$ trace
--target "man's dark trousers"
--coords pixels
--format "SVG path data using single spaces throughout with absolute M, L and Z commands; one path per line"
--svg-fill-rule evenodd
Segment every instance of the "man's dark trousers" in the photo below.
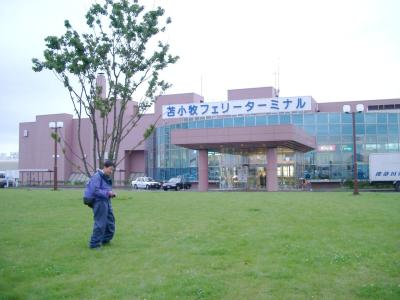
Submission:
M 99 247 L 103 244 L 110 242 L 114 235 L 115 229 L 115 221 L 113 211 L 111 204 L 109 200 L 101 199 L 96 199 L 93 206 L 94 218 L 94 222 L 93 231 L 90 242 L 90 248 L 94 248 Z

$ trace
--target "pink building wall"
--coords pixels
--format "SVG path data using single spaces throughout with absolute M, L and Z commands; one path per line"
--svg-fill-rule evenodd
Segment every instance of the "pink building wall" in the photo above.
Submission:
M 19 134 L 20 156 L 19 165 L 19 169 L 25 169 L 35 170 L 42 169 L 53 170 L 54 164 L 54 141 L 51 137 L 52 130 L 49 127 L 49 122 L 64 122 L 63 128 L 59 129 L 59 133 L 62 138 L 62 145 L 58 145 L 58 177 L 59 181 L 67 181 L 72 173 L 79 173 L 80 169 L 84 171 L 83 164 L 80 159 L 82 155 L 79 144 L 78 135 L 79 122 L 69 114 L 38 115 L 35 122 L 26 122 L 20 123 Z M 180 120 L 161 120 L 162 106 L 166 104 L 202 102 L 204 98 L 194 93 L 184 93 L 186 94 L 165 95 L 158 97 L 155 107 L 155 113 L 143 115 L 135 127 L 125 139 L 121 143 L 118 158 L 119 164 L 116 169 L 126 170 L 124 179 L 129 179 L 129 174 L 133 172 L 145 172 L 145 141 L 143 141 L 143 135 L 150 125 L 163 126 L 169 124 L 180 122 Z M 86 158 L 92 166 L 93 164 L 93 137 L 91 125 L 88 118 L 81 119 L 81 143 Z M 125 117 L 126 123 L 137 110 L 137 102 L 133 101 L 128 104 Z M 110 130 L 114 121 L 110 114 L 108 122 Z M 28 130 L 28 137 L 23 136 L 24 130 Z M 97 81 L 104 84 L 104 80 L 99 77 Z M 103 127 L 99 127 L 100 135 Z M 104 88 L 102 92 L 103 96 L 106 90 Z M 65 154 L 62 153 L 62 149 L 65 149 Z
M 80 160 L 81 152 L 78 141 L 78 120 L 73 118 L 71 114 L 38 115 L 35 122 L 28 122 L 20 123 L 19 130 L 20 157 L 19 164 L 19 169 L 46 169 L 53 170 L 53 162 L 54 142 L 50 136 L 52 131 L 49 127 L 49 122 L 61 121 L 65 124 L 60 130 L 60 134 L 65 142 L 58 150 L 60 156 L 58 160 L 59 180 L 68 180 L 71 174 L 79 171 L 77 166 L 83 167 Z M 122 160 L 117 169 L 125 169 L 125 179 L 128 179 L 130 172 L 145 172 L 145 142 L 139 144 L 143 139 L 143 134 L 150 125 L 154 124 L 158 127 L 181 122 L 181 119 L 175 119 L 165 120 L 161 119 L 162 106 L 168 104 L 200 103 L 204 101 L 203 97 L 194 93 L 164 95 L 157 98 L 153 113 L 144 115 L 129 135 L 122 141 L 118 157 Z M 363 103 L 367 112 L 368 105 L 400 104 L 400 99 L 386 99 L 382 100 L 356 101 L 324 103 L 318 103 L 312 100 L 312 111 L 329 112 L 341 112 L 344 104 L 348 104 L 352 106 Z M 254 98 L 268 98 L 275 97 L 277 91 L 272 87 L 259 87 L 261 88 L 235 89 L 228 91 L 228 101 Z M 88 119 L 82 119 L 81 127 L 82 145 L 85 154 L 90 163 L 94 161 L 92 152 L 93 140 L 91 125 Z M 129 120 L 130 116 L 137 110 L 137 102 L 131 101 L 128 105 L 125 120 Z M 105 80 L 100 75 L 98 79 L 99 84 L 105 85 Z M 28 130 L 28 137 L 23 136 L 24 130 Z M 114 121 L 110 115 L 109 125 Z M 65 156 L 62 152 L 61 147 L 65 148 Z M 106 92 L 105 87 L 102 91 L 103 97 Z
M 52 115 L 42 115 L 36 117 L 36 122 L 20 123 L 20 134 L 19 136 L 20 150 L 19 169 L 44 169 L 53 170 L 54 162 L 54 139 L 51 138 L 51 134 L 55 130 L 49 127 L 49 122 L 63 122 L 63 127 L 58 129 L 58 134 L 70 142 L 72 137 L 71 133 L 72 129 L 72 115 L 66 114 L 56 114 Z M 59 178 L 61 181 L 66 180 L 71 172 L 71 166 L 65 159 L 71 157 L 71 153 L 67 148 L 65 154 L 63 154 L 63 145 L 57 145 L 58 159 L 58 166 Z M 24 137 L 24 131 L 27 130 L 28 136 Z

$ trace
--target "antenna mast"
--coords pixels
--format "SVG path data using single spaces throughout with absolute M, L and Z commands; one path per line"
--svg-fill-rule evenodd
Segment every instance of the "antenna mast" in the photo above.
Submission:
M 280 87 L 280 62 L 278 57 L 277 66 L 277 71 L 275 73 L 275 85 L 276 93 L 276 97 L 279 97 Z
M 200 81 L 200 95 L 203 96 L 203 77 L 201 74 Z

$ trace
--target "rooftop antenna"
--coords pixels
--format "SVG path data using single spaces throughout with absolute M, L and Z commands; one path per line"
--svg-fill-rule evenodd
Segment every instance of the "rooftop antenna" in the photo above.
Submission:
M 280 87 L 280 78 L 279 59 L 278 57 L 277 65 L 277 69 L 275 73 L 274 71 L 275 79 L 275 96 L 278 97 L 279 97 Z
M 201 74 L 200 81 L 200 95 L 203 96 L 203 77 Z

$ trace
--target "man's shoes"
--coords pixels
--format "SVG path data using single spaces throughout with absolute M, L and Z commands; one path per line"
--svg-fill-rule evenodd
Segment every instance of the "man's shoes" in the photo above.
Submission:
M 109 246 L 110 245 L 110 241 L 104 241 L 103 243 L 102 241 L 102 246 Z
M 94 250 L 98 250 L 96 251 L 101 250 L 101 246 L 96 246 L 94 247 L 89 247 L 89 249 Z

